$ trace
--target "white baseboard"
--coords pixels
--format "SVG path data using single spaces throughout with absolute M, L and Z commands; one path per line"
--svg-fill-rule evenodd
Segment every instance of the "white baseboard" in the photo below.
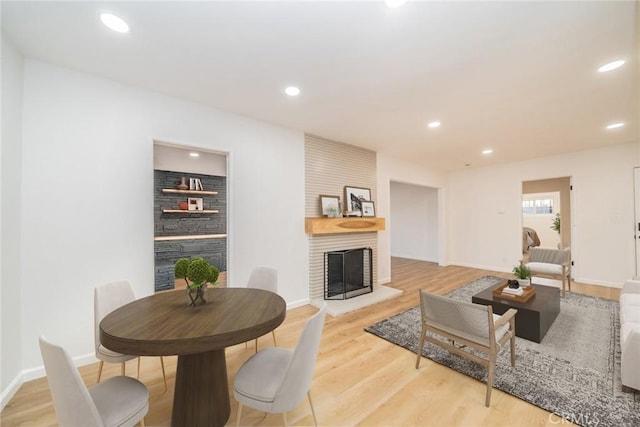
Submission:
M 387 277 L 381 278 L 379 276 L 377 285 L 383 285 L 387 284 L 391 282 L 391 277 Z M 375 284 L 374 286 L 376 286 Z
M 605 281 L 595 280 L 587 278 L 581 278 L 583 277 L 576 278 L 572 277 L 573 281 L 583 284 L 599 286 L 615 288 L 622 288 L 623 284 L 624 283 L 620 283 Z
M 287 308 L 285 309 L 289 310 L 300 307 L 306 305 L 310 305 L 311 303 L 311 299 L 309 298 L 306 298 L 288 303 L 287 304 Z
M 36 379 L 41 378 L 46 376 L 44 365 L 39 366 L 22 370 L 11 382 L 7 387 L 0 395 L 1 401 L 1 408 L 3 409 L 24 383 Z M 77 356 L 72 358 L 75 366 L 78 367 L 97 362 L 98 360 L 93 352 L 88 354 Z
M 9 384 L 2 392 L 0 395 L 1 404 L 0 409 L 1 411 L 6 405 L 16 393 L 19 389 L 22 384 L 23 384 L 22 373 L 19 373 Z
M 415 260 L 428 262 L 439 263 L 439 260 L 437 259 L 421 257 L 412 255 L 392 254 L 391 257 L 394 257 L 406 259 Z

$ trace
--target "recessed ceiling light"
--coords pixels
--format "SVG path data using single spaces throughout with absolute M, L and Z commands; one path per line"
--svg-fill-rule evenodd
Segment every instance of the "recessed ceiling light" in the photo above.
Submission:
M 196 152 L 190 152 L 189 154 L 190 156 L 195 158 L 199 157 L 200 154 Z
M 599 68 L 598 69 L 599 72 L 605 72 L 613 70 L 618 68 L 624 65 L 625 61 L 623 60 L 618 60 L 611 62 L 604 65 Z
M 428 127 L 431 128 L 437 128 L 441 126 L 441 122 L 437 121 L 433 121 L 433 122 L 428 123 Z
M 487 155 L 494 153 L 492 149 L 486 149 L 482 151 L 482 154 Z
M 289 96 L 298 96 L 300 93 L 300 89 L 297 87 L 294 86 L 290 86 L 285 89 L 285 93 Z
M 618 123 L 613 123 L 606 126 L 607 129 L 615 129 L 620 128 L 624 126 L 624 123 L 622 122 L 616 122 Z
M 388 8 L 398 8 L 404 5 L 409 0 L 385 0 L 385 3 Z
M 129 27 L 127 23 L 121 18 L 113 14 L 109 13 L 101 13 L 100 18 L 104 25 L 105 25 L 112 30 L 121 33 L 129 33 Z

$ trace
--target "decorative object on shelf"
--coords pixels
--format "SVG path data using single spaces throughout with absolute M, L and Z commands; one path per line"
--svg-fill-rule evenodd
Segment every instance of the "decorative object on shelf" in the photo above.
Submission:
M 178 184 L 177 189 L 182 190 L 186 190 L 188 189 L 188 185 L 186 183 L 186 177 L 181 177 L 181 181 L 179 185 Z
M 190 198 L 192 197 L 188 198 L 188 210 L 191 211 L 203 211 L 203 199 L 201 198 Z
M 202 257 L 195 257 L 191 259 L 183 258 L 176 261 L 174 268 L 175 279 L 183 278 L 187 285 L 187 295 L 189 299 L 189 306 L 193 307 L 199 302 L 201 305 L 206 303 L 206 291 L 208 283 L 215 286 L 219 275 L 219 270 Z
M 200 179 L 198 178 L 190 178 L 190 182 L 189 187 L 190 190 L 200 191 L 204 190 Z
M 528 267 L 524 265 L 522 260 L 519 265 L 513 268 L 513 272 L 517 279 L 521 287 L 526 287 L 530 285 L 532 272 Z
M 340 200 L 339 196 L 324 195 L 320 195 L 320 200 L 322 215 L 329 217 L 341 217 L 340 206 Z
M 362 217 L 375 217 L 375 209 L 374 202 L 372 201 L 361 201 L 361 207 Z
M 188 203 L 185 201 L 181 202 L 179 202 L 179 209 L 182 210 L 187 210 L 188 208 Z
M 370 189 L 356 187 L 346 186 L 344 187 L 345 197 L 345 204 L 344 208 L 346 212 L 353 211 L 362 212 L 361 201 L 371 201 L 371 193 Z

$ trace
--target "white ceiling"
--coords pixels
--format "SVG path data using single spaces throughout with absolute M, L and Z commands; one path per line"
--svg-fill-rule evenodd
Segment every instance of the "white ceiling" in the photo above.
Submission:
M 533 2 L 411 2 L 399 9 L 387 9 L 381 1 L 340 1 L 127 2 L 56 2 L 2 1 L 2 30 L 24 55 L 168 94 L 319 136 L 373 149 L 444 171 L 513 161 L 639 140 L 638 3 L 633 1 Z M 111 11 L 128 21 L 132 31 L 125 35 L 114 33 L 99 23 L 98 12 Z M 596 71 L 599 66 L 618 58 L 627 60 L 622 68 L 605 74 Z M 303 90 L 298 98 L 289 98 L 281 91 L 292 83 Z M 612 132 L 604 129 L 605 124 L 623 120 L 627 126 Z M 434 119 L 443 122 L 439 129 L 430 129 L 425 125 Z M 481 149 L 494 148 L 493 156 L 482 156 Z

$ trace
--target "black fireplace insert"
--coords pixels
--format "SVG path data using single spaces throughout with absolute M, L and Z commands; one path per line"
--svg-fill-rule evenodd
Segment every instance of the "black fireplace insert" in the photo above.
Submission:
M 324 299 L 328 300 L 345 299 L 372 292 L 373 285 L 372 248 L 359 248 L 355 249 L 339 250 L 324 253 Z

